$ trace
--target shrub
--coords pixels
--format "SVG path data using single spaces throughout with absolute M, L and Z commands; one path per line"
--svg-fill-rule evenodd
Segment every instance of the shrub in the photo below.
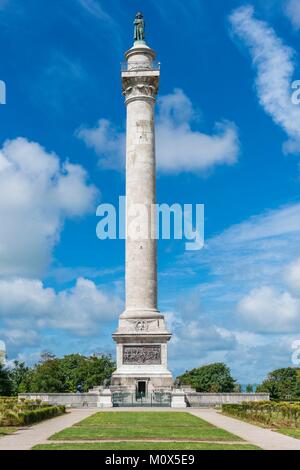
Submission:
M 19 416 L 20 416 L 21 424 L 23 424 L 27 425 L 39 422 L 48 419 L 58 416 L 64 413 L 65 413 L 65 407 L 63 406 L 51 406 L 44 408 L 40 408 L 33 410 L 21 412 Z
M 259 402 L 244 402 L 240 404 L 224 404 L 222 407 L 222 411 L 229 415 L 244 419 L 247 419 L 265 424 L 277 426 L 282 425 L 297 427 L 300 425 L 300 403 L 276 402 L 263 401 Z
M 15 399 L 2 399 L 0 402 L 0 426 L 13 426 L 26 425 L 34 423 L 60 415 L 65 412 L 65 406 L 52 406 L 47 403 L 42 403 L 38 401 L 33 401 L 27 400 L 20 402 Z

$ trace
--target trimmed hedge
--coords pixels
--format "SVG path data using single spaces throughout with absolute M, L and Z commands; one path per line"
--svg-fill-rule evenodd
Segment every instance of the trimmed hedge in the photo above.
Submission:
M 36 410 L 24 411 L 19 413 L 19 416 L 21 423 L 27 425 L 39 422 L 48 419 L 58 416 L 64 413 L 65 413 L 65 407 L 63 406 L 47 406 L 49 407 L 34 409 Z
M 39 422 L 43 420 L 55 417 L 65 413 L 65 406 L 52 406 L 46 403 L 42 403 L 35 401 L 30 401 L 26 400 L 22 402 L 17 402 L 17 400 L 5 400 L 0 400 L 0 426 L 14 426 L 27 425 Z
M 222 411 L 227 414 L 233 416 L 243 419 L 259 422 L 263 424 L 278 426 L 279 425 L 285 425 L 295 427 L 299 427 L 300 423 L 300 403 L 279 402 L 267 401 L 263 401 L 259 402 L 244 402 L 240 404 L 226 404 L 222 405 Z

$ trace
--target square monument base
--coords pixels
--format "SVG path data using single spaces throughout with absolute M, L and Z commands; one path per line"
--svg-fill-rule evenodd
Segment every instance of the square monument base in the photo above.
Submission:
M 111 387 L 112 391 L 118 390 L 130 393 L 135 393 L 147 396 L 156 391 L 170 391 L 173 385 L 173 380 L 172 375 L 167 366 L 167 343 L 170 338 L 170 334 L 151 334 L 115 334 L 114 339 L 117 344 L 117 369 L 112 376 Z

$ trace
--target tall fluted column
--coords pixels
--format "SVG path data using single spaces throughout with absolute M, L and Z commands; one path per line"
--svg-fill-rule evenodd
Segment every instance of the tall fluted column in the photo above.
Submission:
M 155 237 L 156 227 L 155 213 L 151 210 L 156 201 L 156 177 L 155 144 L 154 110 L 159 80 L 159 70 L 153 68 L 154 53 L 149 47 L 138 45 L 129 50 L 125 55 L 128 62 L 127 71 L 122 73 L 123 91 L 127 108 L 126 170 L 126 203 L 127 218 L 126 261 L 126 305 L 125 316 L 142 316 L 157 315 L 157 250 Z

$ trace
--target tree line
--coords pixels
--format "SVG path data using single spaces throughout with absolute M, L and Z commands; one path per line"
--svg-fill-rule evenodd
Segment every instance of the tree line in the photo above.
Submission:
M 8 368 L 0 364 L 0 396 L 15 396 L 19 393 L 31 392 L 36 393 L 67 393 L 86 392 L 94 386 L 102 385 L 105 380 L 109 382 L 116 365 L 111 356 L 104 354 L 85 356 L 78 354 L 72 354 L 59 358 L 48 352 L 44 352 L 39 362 L 30 368 L 24 362 L 14 361 L 12 367 Z M 176 378 L 176 385 L 189 386 L 202 393 L 224 393 L 241 392 L 241 387 L 232 376 L 230 368 L 225 363 L 214 363 L 189 370 Z M 269 373 L 266 379 L 255 388 L 250 383 L 246 388 L 246 392 L 264 392 L 269 393 L 271 398 L 277 400 L 300 400 L 300 368 L 291 367 L 278 369 Z
M 222 363 L 217 363 L 190 370 L 185 373 L 178 378 L 182 384 L 191 386 L 199 392 L 208 393 L 228 393 L 241 391 L 241 386 L 233 379 L 229 367 Z M 259 385 L 255 388 L 251 383 L 246 386 L 246 392 L 269 393 L 271 399 L 276 400 L 284 401 L 288 400 L 292 401 L 296 401 L 300 400 L 300 368 L 292 367 L 288 367 L 275 370 L 269 373 L 266 379 Z
M 47 352 L 42 354 L 39 362 L 31 367 L 27 366 L 24 362 L 14 361 L 12 367 L 8 368 L 0 365 L 0 396 L 15 396 L 19 393 L 33 392 L 36 393 L 67 393 L 86 392 L 94 386 L 103 384 L 104 380 L 109 380 L 116 366 L 110 355 L 101 354 L 99 355 L 85 356 L 78 354 L 67 355 L 61 358 Z

